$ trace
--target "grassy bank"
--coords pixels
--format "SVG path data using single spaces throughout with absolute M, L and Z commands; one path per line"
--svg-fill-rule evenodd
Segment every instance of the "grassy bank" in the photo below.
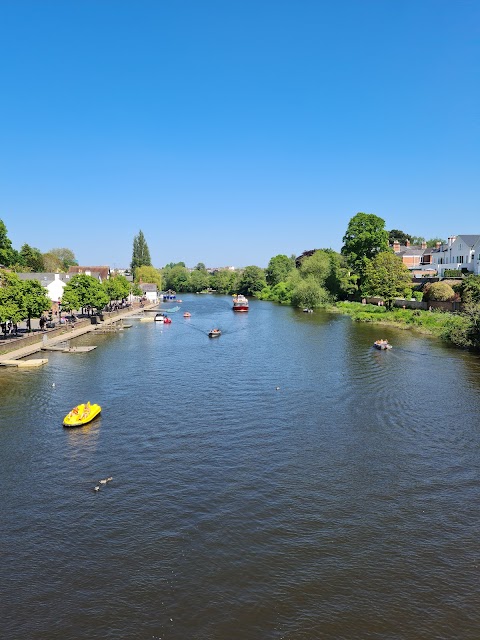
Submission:
M 415 329 L 427 334 L 434 335 L 448 341 L 453 333 L 466 328 L 467 320 L 462 316 L 446 312 L 403 309 L 396 308 L 389 311 L 384 306 L 366 305 L 355 302 L 338 302 L 327 310 L 334 312 L 348 314 L 354 321 L 361 322 L 382 323 L 406 329 Z

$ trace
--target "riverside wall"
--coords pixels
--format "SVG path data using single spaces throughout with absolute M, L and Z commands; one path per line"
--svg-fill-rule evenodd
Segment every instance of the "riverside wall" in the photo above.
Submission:
M 100 317 L 104 319 L 97 323 L 96 320 L 100 316 L 87 316 L 77 319 L 74 325 L 70 324 L 62 324 L 56 327 L 42 331 L 35 331 L 30 334 L 10 339 L 4 343 L 0 342 L 0 356 L 4 356 L 8 354 L 8 359 L 19 359 L 40 351 L 46 342 L 51 346 L 65 340 L 74 338 L 102 327 L 103 326 L 112 324 L 120 320 L 136 314 L 140 311 L 152 309 L 156 308 L 158 303 L 146 304 L 143 306 L 135 302 L 130 308 L 109 312 L 103 312 Z M 91 321 L 95 318 L 95 323 Z

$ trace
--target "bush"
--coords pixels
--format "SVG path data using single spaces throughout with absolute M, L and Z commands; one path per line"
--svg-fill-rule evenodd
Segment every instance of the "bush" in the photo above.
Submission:
M 451 300 L 455 298 L 455 293 L 452 287 L 448 284 L 444 282 L 438 282 L 427 285 L 424 290 L 424 298 L 429 301 L 447 301 Z

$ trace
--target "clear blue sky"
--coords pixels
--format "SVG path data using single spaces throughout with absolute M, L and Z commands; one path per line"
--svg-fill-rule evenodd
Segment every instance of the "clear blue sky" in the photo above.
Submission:
M 428 237 L 480 232 L 480 3 L 475 0 L 334 0 L 0 0 L 0 215 L 16 250 L 25 242 L 45 252 L 52 247 L 70 247 L 81 264 L 129 265 L 133 239 L 140 229 L 144 232 L 155 267 L 182 260 L 190 267 L 201 261 L 209 266 L 266 264 L 274 254 L 300 254 L 304 249 L 330 247 L 339 251 L 349 219 L 359 211 L 374 213 L 386 220 L 386 227 Z

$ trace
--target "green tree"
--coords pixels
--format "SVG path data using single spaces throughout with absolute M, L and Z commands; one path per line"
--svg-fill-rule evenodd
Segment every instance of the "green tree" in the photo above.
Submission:
M 20 251 L 20 255 L 25 265 L 25 268 L 32 272 L 44 272 L 44 263 L 43 256 L 40 250 L 36 248 L 34 248 L 27 244 L 23 244 Z
M 131 290 L 131 284 L 124 275 L 117 275 L 112 277 L 111 277 L 103 282 L 102 285 L 110 301 L 117 301 L 122 300 L 127 298 Z
M 350 272 L 347 265 L 346 258 L 340 254 L 330 249 L 325 250 L 329 258 L 330 262 L 330 271 L 324 283 L 325 287 L 334 298 L 344 298 L 348 295 L 354 294 L 357 290 L 356 283 L 357 277 Z
M 16 323 L 21 322 L 26 316 L 23 304 L 23 290 L 22 283 L 16 274 L 4 270 L 0 270 L 0 322 L 3 323 L 9 321 Z
M 79 265 L 72 250 L 65 248 L 53 248 L 47 253 L 52 256 L 56 257 L 61 265 L 61 270 L 65 272 L 68 271 L 69 267 L 72 266 Z
M 206 267 L 204 263 L 203 262 L 199 262 L 194 268 L 194 270 L 202 271 L 206 271 Z
M 51 253 L 46 253 L 42 255 L 45 272 L 54 273 L 64 272 L 65 270 L 64 266 L 61 260 L 55 255 Z
M 314 276 L 310 275 L 307 278 L 301 279 L 295 284 L 291 296 L 291 301 L 294 306 L 302 308 L 315 308 L 325 304 L 330 301 L 330 296 L 324 287 L 321 286 Z
M 410 296 L 412 283 L 411 275 L 408 269 L 403 263 L 401 259 L 394 254 L 389 252 L 382 252 L 377 255 L 366 263 L 362 285 L 362 294 L 368 296 L 377 296 L 383 298 L 388 309 L 391 309 L 395 298 L 399 297 Z
M 460 293 L 462 302 L 467 303 L 480 303 L 480 276 L 472 274 L 468 276 L 462 281 L 460 289 Z
M 211 282 L 211 278 L 206 270 L 199 270 L 195 268 L 190 275 L 189 282 L 190 280 L 189 289 L 192 292 L 198 292 L 202 291 L 206 289 L 210 286 Z
M 295 260 L 290 257 L 290 258 L 283 254 L 280 254 L 271 258 L 265 272 L 266 280 L 269 285 L 273 287 L 279 283 L 287 280 L 288 275 L 295 267 Z
M 378 253 L 389 251 L 388 237 L 388 233 L 385 229 L 385 221 L 376 215 L 359 212 L 349 222 L 346 233 L 343 238 L 343 246 L 341 252 L 347 259 L 348 264 L 357 274 L 362 274 L 365 260 L 372 260 Z
M 322 250 L 316 250 L 312 255 L 302 260 L 299 270 L 301 277 L 305 279 L 310 277 L 313 277 L 320 286 L 324 286 L 325 281 L 329 275 L 331 270 L 331 265 L 330 258 L 326 251 Z
M 7 229 L 3 221 L 0 219 L 0 265 L 7 267 L 14 265 L 22 265 L 22 260 L 18 252 L 13 249 L 11 240 L 8 237 L 7 233 Z
M 262 290 L 266 285 L 265 270 L 257 266 L 252 265 L 245 267 L 239 281 L 238 292 L 240 294 L 253 296 Z
M 141 283 L 139 282 L 145 283 L 156 284 L 158 289 L 162 291 L 162 275 L 161 271 L 152 266 L 143 265 L 136 268 L 135 273 L 135 283 Z
M 22 296 L 22 308 L 28 321 L 28 326 L 31 327 L 31 319 L 40 317 L 44 311 L 46 311 L 51 308 L 51 301 L 45 289 L 38 280 L 34 279 L 21 282 Z
M 426 241 L 427 247 L 431 248 L 435 247 L 438 242 L 445 245 L 447 241 L 441 238 L 432 238 Z
M 389 236 L 389 244 L 392 245 L 397 240 L 401 245 L 405 245 L 407 241 L 412 242 L 412 236 L 400 230 L 396 229 L 393 229 L 388 232 Z
M 109 298 L 102 285 L 95 277 L 84 274 L 78 274 L 73 276 L 63 290 L 62 299 L 62 307 L 68 311 L 82 308 L 102 310 L 109 301 Z
M 228 294 L 232 294 L 236 292 L 238 288 L 237 284 L 238 280 L 238 276 L 237 272 L 225 269 L 222 269 L 213 274 L 211 281 L 211 287 L 219 293 Z
M 133 244 L 133 250 L 132 255 L 131 268 L 134 273 L 137 268 L 143 266 L 152 266 L 151 261 L 149 249 L 143 233 L 140 229 L 139 234 L 134 237 Z
M 424 241 L 425 243 L 425 238 L 421 236 L 411 236 L 411 240 L 410 241 L 412 245 L 421 245 Z
M 184 292 L 189 291 L 190 281 L 190 274 L 185 266 L 176 265 L 172 268 L 168 270 L 164 274 L 165 281 L 165 285 L 164 285 L 167 290 L 170 289 L 179 292 Z

